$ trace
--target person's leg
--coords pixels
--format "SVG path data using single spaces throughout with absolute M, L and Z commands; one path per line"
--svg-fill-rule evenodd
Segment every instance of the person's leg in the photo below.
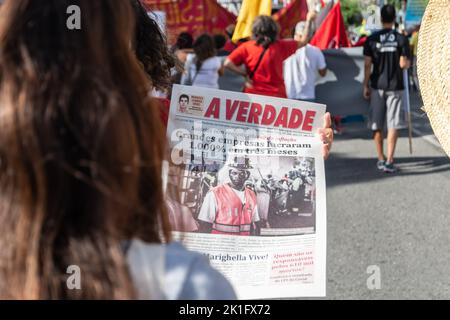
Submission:
M 377 155 L 379 162 L 385 160 L 383 144 L 384 137 L 383 134 L 384 123 L 386 115 L 386 104 L 384 100 L 384 95 L 382 90 L 378 90 L 372 89 L 370 103 L 369 126 L 373 133 L 373 137 L 376 147 Z
M 377 154 L 378 160 L 383 161 L 385 160 L 383 144 L 383 141 L 384 139 L 382 130 L 377 130 L 373 132 L 373 137 L 376 147 Z
M 401 116 L 402 101 L 403 91 L 394 91 L 386 93 L 387 99 L 386 98 L 387 114 L 387 125 L 388 129 L 387 146 L 388 153 L 387 154 L 387 165 L 390 165 L 394 163 L 394 158 L 396 146 L 398 138 L 398 132 L 397 130 L 403 127 L 403 122 Z M 392 172 L 396 170 L 393 166 L 390 171 L 390 169 L 387 171 Z
M 387 160 L 386 158 L 387 163 L 394 163 L 394 155 L 397 141 L 398 137 L 398 133 L 396 129 L 390 128 L 389 130 L 388 128 L 387 143 Z

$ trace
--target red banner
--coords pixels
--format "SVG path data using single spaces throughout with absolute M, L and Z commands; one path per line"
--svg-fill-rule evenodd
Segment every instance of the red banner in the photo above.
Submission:
M 290 4 L 279 11 L 272 17 L 279 23 L 281 31 L 280 38 L 292 38 L 294 29 L 296 25 L 299 21 L 305 21 L 307 15 L 308 9 L 307 0 L 293 0 Z
M 313 38 L 311 39 L 310 44 L 315 46 L 323 50 L 330 49 L 345 47 L 351 47 L 351 44 L 347 36 L 343 18 L 341 10 L 340 2 L 337 2 L 326 17 L 322 24 L 316 32 Z
M 216 0 L 141 0 L 148 10 L 159 11 L 165 12 L 166 16 L 166 20 L 167 34 L 169 43 L 174 43 L 179 33 L 184 32 L 189 32 L 195 37 L 203 33 L 218 34 L 216 33 L 224 34 L 226 26 L 235 23 L 237 17 L 218 4 Z

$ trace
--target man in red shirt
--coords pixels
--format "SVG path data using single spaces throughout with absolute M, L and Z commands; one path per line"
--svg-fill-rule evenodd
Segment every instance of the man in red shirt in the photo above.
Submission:
M 299 41 L 293 40 L 278 40 L 279 28 L 275 21 L 270 16 L 260 16 L 255 19 L 252 28 L 252 40 L 242 44 L 229 55 L 224 64 L 225 67 L 236 73 L 246 77 L 246 82 L 244 92 L 256 94 L 286 98 L 286 93 L 283 76 L 283 61 L 296 52 L 297 49 L 306 45 L 308 41 L 308 36 L 311 22 L 315 17 L 315 12 L 309 12 L 307 16 L 307 25 L 305 34 Z M 247 67 L 245 71 L 240 68 L 241 64 Z

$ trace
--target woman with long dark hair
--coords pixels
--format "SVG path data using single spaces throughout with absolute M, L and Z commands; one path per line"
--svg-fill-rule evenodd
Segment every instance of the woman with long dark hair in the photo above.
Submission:
M 156 97 L 159 103 L 162 121 L 166 125 L 168 120 L 170 107 L 170 92 L 173 81 L 172 76 L 172 70 L 178 69 L 182 70 L 182 65 L 168 47 L 166 38 L 156 21 L 151 17 L 153 13 L 149 14 L 143 5 L 140 0 L 129 0 L 134 8 L 136 23 L 135 37 L 133 45 L 136 55 L 153 86 L 151 94 Z M 181 70 L 179 73 L 179 79 L 181 79 Z
M 170 87 L 172 83 L 170 77 L 171 70 L 176 64 L 176 58 L 169 50 L 166 39 L 156 21 L 149 16 L 145 8 L 141 3 L 140 0 L 131 0 L 132 5 L 135 12 L 136 21 L 134 45 L 137 57 L 141 63 L 145 71 L 149 76 L 152 84 L 154 88 L 163 91 Z
M 206 87 L 218 89 L 219 87 L 218 81 L 220 76 L 223 75 L 223 69 L 221 59 L 216 56 L 216 52 L 215 43 L 213 37 L 207 34 L 201 34 L 195 41 L 193 47 L 195 54 L 188 55 L 185 67 L 185 72 L 181 80 L 181 84 L 186 84 L 196 86 Z
M 199 256 L 171 243 L 170 231 L 162 189 L 162 160 L 165 148 L 163 130 L 159 116 L 160 111 L 148 96 L 151 86 L 130 45 L 134 36 L 135 19 L 130 2 L 121 0 L 49 0 L 42 2 L 31 0 L 7 0 L 1 5 L 0 37 L 0 299 L 54 299 L 77 298 L 107 299 L 150 298 L 194 299 L 199 298 L 232 298 L 234 294 L 228 283 Z M 70 31 L 66 26 L 67 8 L 74 4 L 80 7 L 82 15 L 82 29 Z M 78 267 L 81 273 L 79 290 L 69 290 L 67 269 L 72 266 Z

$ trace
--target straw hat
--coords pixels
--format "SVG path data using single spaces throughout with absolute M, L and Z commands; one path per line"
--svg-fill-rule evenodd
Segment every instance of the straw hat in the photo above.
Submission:
M 417 59 L 418 77 L 425 110 L 429 118 L 435 134 L 446 153 L 450 156 L 450 0 L 430 0 L 425 12 L 420 29 L 419 36 Z

